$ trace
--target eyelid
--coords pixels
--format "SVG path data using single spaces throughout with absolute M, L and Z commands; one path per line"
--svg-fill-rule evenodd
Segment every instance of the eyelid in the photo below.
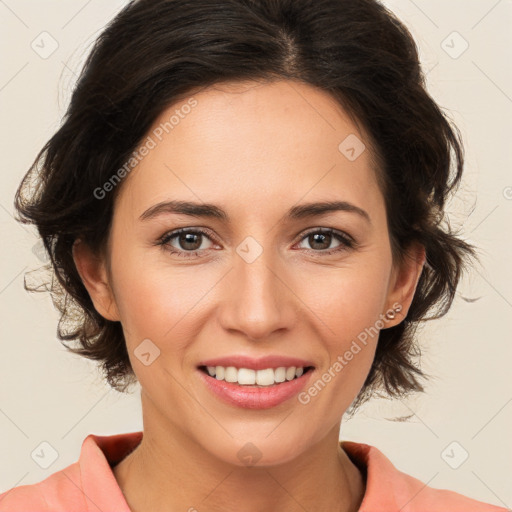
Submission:
M 348 242 L 352 244 L 357 245 L 356 240 L 352 236 L 345 232 L 334 228 L 326 227 L 314 227 L 302 232 L 298 235 L 299 237 L 297 241 L 299 242 L 303 240 L 303 239 L 311 234 L 316 233 L 324 233 L 331 234 L 339 236 Z
M 166 243 L 163 241 L 169 240 L 173 238 L 182 233 L 199 233 L 204 235 L 209 238 L 213 242 L 218 243 L 217 238 L 209 228 L 199 227 L 191 227 L 187 226 L 167 231 L 161 236 L 157 239 L 157 243 L 158 242 Z

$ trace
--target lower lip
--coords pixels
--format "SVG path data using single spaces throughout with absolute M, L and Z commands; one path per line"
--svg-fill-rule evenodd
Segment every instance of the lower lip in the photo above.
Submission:
M 217 396 L 229 404 L 244 408 L 253 409 L 266 409 L 274 407 L 295 396 L 304 388 L 314 370 L 309 370 L 301 376 L 292 380 L 266 387 L 244 386 L 224 381 L 211 377 L 201 370 L 198 370 L 200 377 L 208 388 Z

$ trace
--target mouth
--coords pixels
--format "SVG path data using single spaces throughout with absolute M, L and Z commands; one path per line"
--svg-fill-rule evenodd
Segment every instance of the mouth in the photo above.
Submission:
M 295 366 L 285 367 L 283 366 L 274 368 L 270 367 L 257 370 L 243 367 L 239 368 L 232 366 L 208 366 L 202 365 L 197 368 L 208 376 L 217 380 L 245 387 L 260 388 L 266 388 L 283 384 L 298 379 L 315 368 L 312 366 Z
M 247 409 L 270 409 L 286 402 L 291 406 L 291 399 L 300 393 L 311 379 L 314 373 L 315 367 L 300 359 L 272 357 L 257 360 L 240 357 L 232 357 L 228 359 L 221 359 L 204 362 L 197 367 L 197 373 L 207 390 L 212 393 L 212 396 L 231 406 Z

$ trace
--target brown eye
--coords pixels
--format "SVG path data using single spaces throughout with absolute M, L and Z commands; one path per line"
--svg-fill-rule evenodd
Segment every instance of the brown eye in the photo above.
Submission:
M 200 229 L 180 229 L 175 231 L 167 233 L 159 240 L 158 244 L 166 248 L 170 253 L 185 257 L 190 257 L 197 256 L 199 252 L 204 252 L 212 246 L 203 246 L 206 239 L 213 245 L 212 238 L 204 231 Z
M 313 249 L 323 250 L 328 249 L 332 241 L 333 237 L 331 233 L 316 233 L 308 235 L 308 241 Z
M 311 249 L 305 248 L 307 252 L 314 252 L 322 254 L 330 254 L 356 247 L 355 241 L 352 238 L 342 232 L 338 232 L 332 229 L 317 229 L 308 233 L 302 238 L 301 243 L 306 240 Z M 333 242 L 339 242 L 335 247 L 330 247 Z
M 202 240 L 202 234 L 187 232 L 189 233 L 182 233 L 178 235 L 176 239 L 181 248 L 185 250 L 196 250 L 200 248 Z

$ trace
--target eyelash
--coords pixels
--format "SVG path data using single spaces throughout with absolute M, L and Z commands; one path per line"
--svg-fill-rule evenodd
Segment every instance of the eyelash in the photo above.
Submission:
M 346 234 L 330 228 L 313 228 L 304 234 L 299 241 L 299 243 L 311 235 L 318 233 L 331 235 L 342 244 L 334 249 L 323 250 L 305 249 L 309 253 L 314 253 L 315 256 L 319 255 L 328 256 L 343 251 L 356 248 L 357 244 L 355 240 Z M 207 231 L 200 228 L 183 228 L 166 233 L 158 240 L 156 245 L 162 246 L 167 251 L 179 257 L 189 258 L 202 256 L 198 253 L 204 252 L 204 250 L 186 251 L 182 250 L 178 250 L 169 245 L 169 242 L 181 234 L 200 234 L 215 242 L 215 238 Z

